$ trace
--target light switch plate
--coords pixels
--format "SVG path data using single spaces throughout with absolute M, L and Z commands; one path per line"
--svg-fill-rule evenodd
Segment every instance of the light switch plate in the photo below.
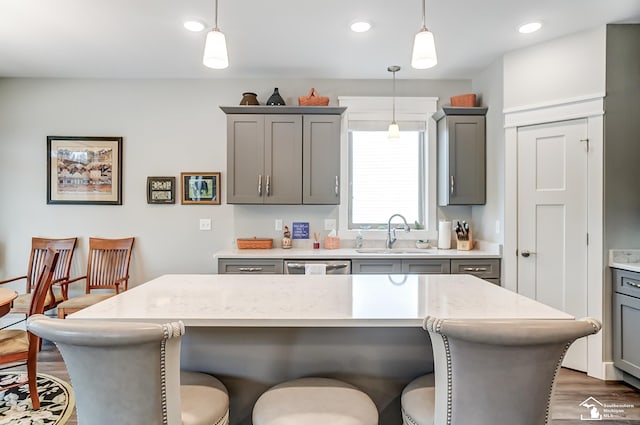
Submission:
M 325 219 L 324 222 L 324 230 L 335 230 L 336 228 L 336 220 L 334 219 Z
M 281 231 L 283 228 L 283 220 L 281 219 L 276 219 L 275 222 L 275 230 L 277 231 Z
M 199 224 L 199 229 L 202 231 L 210 231 L 212 228 L 212 222 L 210 218 L 201 218 Z

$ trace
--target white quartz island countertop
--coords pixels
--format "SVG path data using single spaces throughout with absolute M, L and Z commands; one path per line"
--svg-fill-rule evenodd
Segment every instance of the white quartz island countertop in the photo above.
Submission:
M 334 275 L 316 276 L 294 275 L 205 275 L 175 274 L 164 275 L 69 316 L 73 319 L 156 321 L 183 320 L 186 326 L 226 327 L 421 327 L 425 316 L 456 319 L 573 319 L 570 315 L 470 275 Z

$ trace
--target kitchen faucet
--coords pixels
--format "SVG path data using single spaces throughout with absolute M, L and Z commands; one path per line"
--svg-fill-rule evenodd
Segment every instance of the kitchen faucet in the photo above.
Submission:
M 391 220 L 395 217 L 399 217 L 403 220 L 404 224 L 404 228 L 405 232 L 409 232 L 410 228 L 405 218 L 400 214 L 394 214 L 389 218 L 388 223 L 386 245 L 386 249 L 391 249 L 396 240 L 395 228 L 391 229 Z M 393 237 L 392 235 L 393 232 Z

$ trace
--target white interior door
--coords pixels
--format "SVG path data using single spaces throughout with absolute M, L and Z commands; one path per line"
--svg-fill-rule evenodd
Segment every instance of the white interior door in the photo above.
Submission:
M 587 120 L 573 120 L 518 128 L 518 292 L 579 318 L 587 315 L 587 161 L 588 149 Z M 574 344 L 564 360 L 564 366 L 583 371 L 587 370 L 587 346 L 585 338 Z

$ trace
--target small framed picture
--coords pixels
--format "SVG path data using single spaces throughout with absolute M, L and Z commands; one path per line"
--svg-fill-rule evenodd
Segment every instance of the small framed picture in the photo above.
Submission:
M 122 205 L 122 137 L 87 137 L 65 136 L 47 136 L 47 204 L 67 204 Z
M 175 177 L 147 177 L 147 204 L 175 204 Z
M 182 172 L 181 177 L 182 195 L 181 204 L 211 204 L 220 205 L 220 172 Z

